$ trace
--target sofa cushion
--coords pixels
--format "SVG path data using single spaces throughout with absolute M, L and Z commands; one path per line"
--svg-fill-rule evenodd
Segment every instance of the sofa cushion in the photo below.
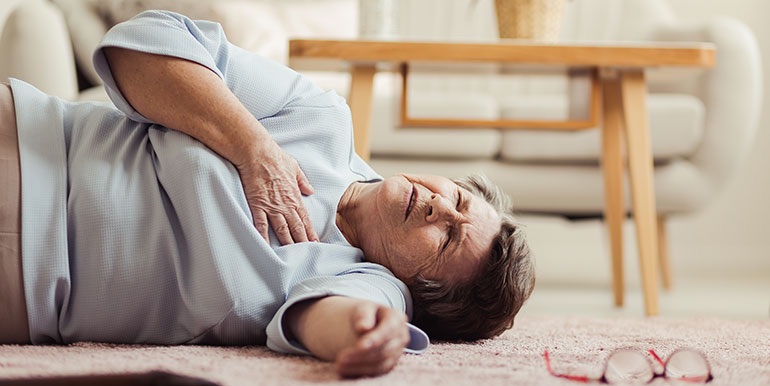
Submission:
M 241 47 L 285 64 L 288 60 L 288 40 L 292 38 L 356 38 L 358 28 L 357 0 L 311 0 L 273 1 L 231 0 L 213 3 L 213 19 L 221 23 L 229 41 Z
M 696 150 L 703 137 L 705 108 L 701 100 L 693 96 L 680 94 L 650 94 L 647 99 L 653 156 L 658 161 L 664 161 L 672 158 L 689 156 Z M 571 132 L 523 130 L 515 130 L 505 131 L 502 135 L 501 157 L 505 160 L 531 162 L 598 162 L 601 150 L 600 130 L 589 129 Z M 568 103 L 564 97 L 555 95 L 523 98 L 513 98 L 501 101 L 501 116 L 510 119 L 533 119 L 547 117 L 551 119 L 562 119 L 566 117 Z
M 24 0 L 0 5 L 0 81 L 7 82 L 8 76 L 25 80 L 47 93 L 67 99 L 74 97 L 77 92 L 77 82 L 71 46 L 66 34 L 66 26 L 59 17 L 58 10 L 46 0 Z
M 77 97 L 77 101 L 107 102 L 112 103 L 107 94 L 105 89 L 103 85 L 98 85 L 83 90 L 79 93 Z
M 53 0 L 61 9 L 66 19 L 78 64 L 82 74 L 90 84 L 102 84 L 91 63 L 91 55 L 104 34 L 112 25 L 124 21 L 145 10 L 152 9 L 163 9 L 182 13 L 194 19 L 205 19 L 221 23 L 230 41 L 245 48 L 284 63 L 287 57 L 287 39 L 291 37 L 355 37 L 357 32 L 357 4 L 355 0 L 312 0 L 271 1 L 235 0 L 224 1 L 206 0 Z
M 152 9 L 163 9 L 178 12 L 182 12 L 191 17 L 209 19 L 214 18 L 211 9 L 212 0 L 65 0 L 52 0 L 61 10 L 67 24 L 77 63 L 80 72 L 88 83 L 92 85 L 99 85 L 101 81 L 93 67 L 91 60 L 93 52 L 103 36 L 112 25 L 126 20 L 145 10 Z
M 371 137 L 371 148 L 372 156 L 455 158 L 493 158 L 498 155 L 500 144 L 500 133 L 497 129 L 481 128 L 397 128 L 398 107 L 394 99 L 386 94 L 379 97 L 375 96 Z M 470 98 L 466 95 L 439 94 L 422 93 L 419 98 L 413 98 L 410 102 L 410 116 L 417 117 L 487 119 L 496 119 L 498 115 L 498 104 L 492 96 L 480 94 Z

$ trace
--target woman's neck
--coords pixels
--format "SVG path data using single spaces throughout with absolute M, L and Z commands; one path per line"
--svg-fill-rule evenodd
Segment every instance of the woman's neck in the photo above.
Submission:
M 371 183 L 353 182 L 344 192 L 338 204 L 335 222 L 337 226 L 347 241 L 354 247 L 361 248 L 360 238 L 357 230 L 360 228 L 356 226 L 360 221 L 361 216 L 367 215 L 361 211 L 361 205 L 363 198 L 367 196 L 369 192 L 374 190 L 376 184 Z

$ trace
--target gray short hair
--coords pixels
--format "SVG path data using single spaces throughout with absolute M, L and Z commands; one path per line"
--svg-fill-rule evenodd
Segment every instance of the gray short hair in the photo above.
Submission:
M 476 174 L 453 180 L 458 185 L 490 203 L 501 217 L 501 228 L 494 242 L 490 257 L 470 281 L 462 283 L 445 283 L 435 280 L 426 279 L 419 275 L 410 286 L 414 302 L 414 314 L 413 323 L 427 332 L 433 339 L 448 340 L 473 340 L 495 337 L 513 326 L 514 318 L 533 290 L 535 284 L 534 263 L 522 227 L 515 219 L 511 200 L 500 188 L 483 175 Z

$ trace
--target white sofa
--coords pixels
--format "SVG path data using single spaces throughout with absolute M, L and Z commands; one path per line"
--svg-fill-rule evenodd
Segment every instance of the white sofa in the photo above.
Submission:
M 655 170 L 656 205 L 661 216 L 696 211 L 708 204 L 741 166 L 756 129 L 761 101 L 761 74 L 758 48 L 752 33 L 743 24 L 728 18 L 682 23 L 663 0 L 573 0 L 569 1 L 560 39 L 573 40 L 624 40 L 704 41 L 714 43 L 718 50 L 716 67 L 709 71 L 695 70 L 668 76 L 664 73 L 649 72 L 650 95 L 648 99 Z M 0 7 L 0 77 L 17 76 L 66 99 L 103 99 L 90 64 L 90 52 L 109 25 L 147 7 L 165 8 L 220 21 L 231 39 L 239 45 L 285 62 L 288 37 L 356 37 L 358 29 L 358 2 L 354 0 L 243 0 L 221 1 L 173 0 L 6 0 Z M 455 176 L 481 170 L 511 193 L 519 210 L 573 216 L 600 216 L 604 206 L 602 176 L 599 164 L 600 145 L 599 130 L 574 132 L 500 131 L 493 128 L 462 130 L 396 128 L 398 84 L 395 74 L 378 74 L 375 85 L 375 103 L 372 132 L 372 165 L 384 175 L 402 171 L 426 172 Z M 417 73 L 411 79 L 411 111 L 413 115 L 462 116 L 468 118 L 557 117 L 567 113 L 566 80 L 563 76 L 510 76 L 501 78 L 493 67 L 481 67 L 464 75 Z M 492 0 L 396 0 L 395 20 L 399 36 L 417 38 L 495 40 L 496 32 Z M 335 88 L 344 95 L 349 84 L 346 74 L 309 74 L 325 87 Z
M 734 20 L 720 19 L 687 24 L 678 22 L 664 1 L 638 0 L 578 0 L 569 2 L 561 39 L 594 41 L 619 40 L 709 41 L 717 46 L 717 65 L 713 70 L 684 72 L 669 76 L 665 73 L 649 73 L 650 93 L 648 100 L 653 152 L 656 161 L 655 178 L 658 212 L 665 214 L 695 211 L 705 206 L 728 181 L 734 170 L 740 166 L 756 129 L 761 101 L 761 71 L 757 44 L 748 28 Z M 382 119 L 375 116 L 372 142 L 373 164 L 385 173 L 402 169 L 414 169 L 454 175 L 480 167 L 511 192 L 520 210 L 575 215 L 593 215 L 603 212 L 602 173 L 598 166 L 601 143 L 598 130 L 576 132 L 496 131 L 434 134 L 431 130 L 410 130 L 395 132 L 392 125 L 378 126 L 381 120 L 395 115 L 381 114 Z M 426 76 L 423 82 L 413 79 L 412 111 L 428 107 L 438 98 L 447 99 L 448 111 L 456 112 L 471 102 L 476 114 L 501 115 L 505 117 L 557 117 L 566 115 L 566 82 L 564 78 L 534 79 L 530 76 L 505 81 L 495 77 L 478 80 L 467 79 L 447 80 L 446 75 Z M 411 22 L 402 28 L 406 36 L 428 38 L 493 38 L 496 31 L 491 9 L 468 16 L 467 1 L 458 1 L 454 9 L 438 7 L 442 0 L 424 0 L 419 2 L 401 2 L 406 7 L 430 7 L 443 13 L 433 22 Z M 466 159 L 440 159 L 462 152 Z M 479 6 L 490 2 L 477 1 Z

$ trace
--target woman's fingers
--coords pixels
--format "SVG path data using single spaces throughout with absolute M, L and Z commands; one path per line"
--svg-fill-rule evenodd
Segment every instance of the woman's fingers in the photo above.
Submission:
M 295 232 L 300 233 L 304 239 L 303 241 L 317 241 L 319 240 L 317 235 L 313 228 L 309 213 L 304 205 L 300 205 L 295 212 L 298 217 L 298 221 L 294 225 Z M 302 193 L 305 194 L 312 194 L 313 192 L 312 187 L 309 193 Z
M 254 221 L 254 223 L 259 233 L 265 240 L 269 240 L 268 235 L 269 224 L 267 214 L 262 210 L 252 208 L 252 214 Z
M 268 241 L 268 227 L 272 227 L 281 245 L 309 241 L 317 241 L 318 237 L 314 230 L 309 214 L 302 200 L 302 194 L 313 194 L 313 188 L 295 160 L 276 146 L 277 153 L 272 156 L 266 156 L 249 167 L 243 167 L 239 169 L 243 186 L 254 220 L 254 224 L 260 234 Z
M 392 340 L 403 342 L 404 346 L 408 343 L 409 334 L 408 332 L 406 315 L 402 312 L 397 311 L 389 307 L 382 306 L 378 306 L 376 313 L 376 327 L 361 336 L 358 343 L 367 344 L 371 346 L 380 346 Z
M 310 224 L 309 216 L 306 214 L 304 220 L 295 209 L 287 212 L 270 212 L 266 211 L 261 208 L 257 208 L 253 213 L 255 226 L 262 237 L 268 240 L 268 227 L 272 227 L 277 238 L 282 245 L 301 242 L 314 241 L 318 240 Z
M 308 231 L 305 223 L 295 209 L 284 213 L 273 213 L 268 215 L 272 227 L 279 241 L 282 245 L 301 242 L 305 242 L 309 241 Z
M 306 195 L 310 195 L 314 193 L 314 189 L 307 178 L 304 173 L 301 169 L 297 168 L 298 172 L 297 177 L 297 184 L 302 194 Z
M 360 335 L 362 335 L 369 331 L 376 326 L 377 320 L 377 314 L 376 305 L 372 303 L 368 303 L 357 308 L 353 317 L 353 326 L 355 331 Z
M 388 307 L 375 305 L 373 309 L 362 308 L 354 317 L 353 323 L 356 330 L 362 333 L 356 344 L 340 353 L 336 361 L 337 372 L 342 376 L 348 377 L 378 375 L 390 371 L 397 363 L 408 343 L 409 337 L 406 316 L 402 313 Z
M 341 354 L 336 363 L 336 370 L 339 375 L 346 377 L 369 376 L 380 375 L 388 372 L 395 367 L 403 353 L 403 344 L 395 339 L 386 342 L 384 345 L 371 348 L 363 351 L 352 349 Z

